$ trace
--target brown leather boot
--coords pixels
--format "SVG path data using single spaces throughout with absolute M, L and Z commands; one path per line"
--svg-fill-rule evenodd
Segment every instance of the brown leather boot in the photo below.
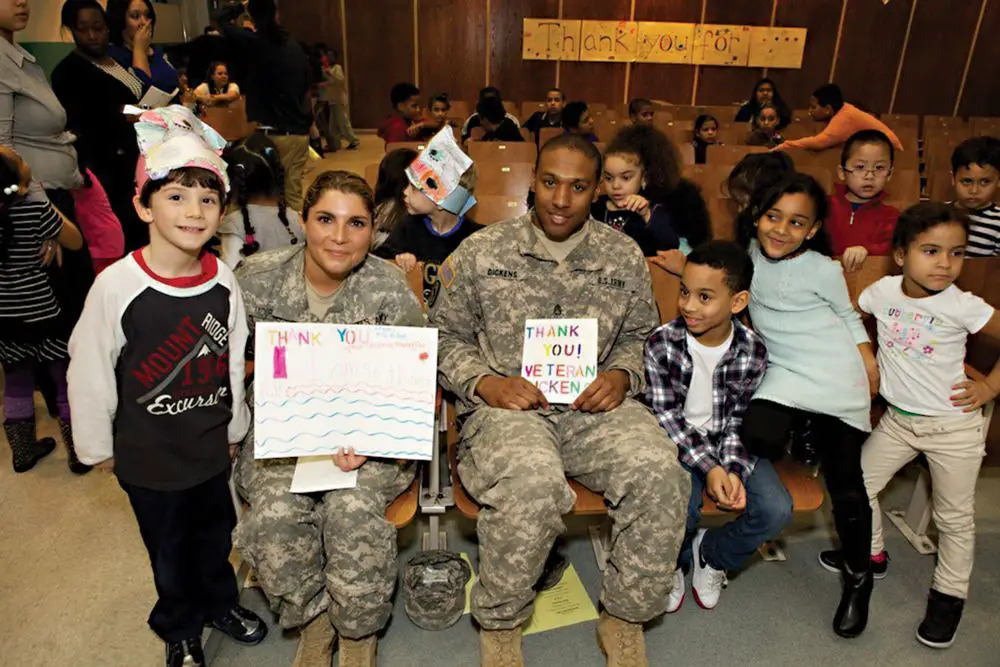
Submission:
M 300 631 L 300 640 L 293 660 L 292 667 L 332 667 L 333 644 L 336 634 L 328 615 L 324 612 L 302 627 Z
M 522 628 L 519 626 L 508 630 L 488 630 L 481 627 L 480 634 L 481 667 L 524 667 L 522 651 Z
M 373 634 L 360 639 L 348 639 L 341 636 L 340 640 L 338 663 L 339 667 L 376 667 L 377 645 L 377 636 Z
M 602 611 L 597 626 L 597 643 L 606 656 L 608 667 L 648 667 L 649 663 L 646 657 L 642 624 L 628 622 Z

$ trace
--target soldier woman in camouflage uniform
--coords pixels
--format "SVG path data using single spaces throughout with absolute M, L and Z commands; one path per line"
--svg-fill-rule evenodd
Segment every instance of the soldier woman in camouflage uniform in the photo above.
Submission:
M 385 517 L 386 507 L 414 480 L 414 465 L 342 452 L 333 458 L 342 470 L 358 469 L 357 488 L 301 495 L 289 491 L 296 459 L 254 460 L 252 429 L 242 448 L 236 468 L 237 486 L 250 505 L 235 531 L 234 542 L 252 566 L 283 628 L 303 628 L 295 663 L 299 667 L 330 667 L 335 630 L 340 635 L 339 665 L 375 666 L 376 634 L 388 622 L 396 576 L 396 529 Z M 423 326 L 425 316 L 399 268 L 368 253 L 374 231 L 372 193 L 361 177 L 342 171 L 321 174 L 306 193 L 301 217 L 308 243 L 250 256 L 237 272 L 248 312 L 251 341 L 256 321 L 313 322 Z
M 647 264 L 634 240 L 588 217 L 601 169 L 601 154 L 584 138 L 570 135 L 551 140 L 541 150 L 536 164 L 534 209 L 519 218 L 498 223 L 470 237 L 442 264 L 438 275 L 442 289 L 430 317 L 439 330 L 439 376 L 444 387 L 456 394 L 463 427 L 458 471 L 464 485 L 482 506 L 478 521 L 480 575 L 472 591 L 472 612 L 479 624 L 482 666 L 521 665 L 521 626 L 532 615 L 533 589 L 557 535 L 565 529 L 562 516 L 573 508 L 574 496 L 565 474 L 604 494 L 613 523 L 612 545 L 600 595 L 604 610 L 598 625 L 598 638 L 611 666 L 636 667 L 647 664 L 641 625 L 664 611 L 683 532 L 690 481 L 677 462 L 677 451 L 646 407 L 631 398 L 644 390 L 643 343 L 658 322 Z M 524 319 L 551 317 L 598 319 L 599 374 L 572 406 L 550 406 L 535 385 L 520 376 Z

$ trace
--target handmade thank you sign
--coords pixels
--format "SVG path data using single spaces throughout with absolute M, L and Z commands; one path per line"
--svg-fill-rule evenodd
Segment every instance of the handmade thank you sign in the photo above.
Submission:
M 522 370 L 522 376 L 537 386 L 550 403 L 571 403 L 597 378 L 598 332 L 597 319 L 530 319 L 525 322 Z
M 431 460 L 434 426 L 437 355 L 437 330 L 432 328 L 321 324 L 257 323 L 255 333 L 254 424 L 255 457 L 259 459 L 333 454 L 342 448 L 353 448 L 359 454 L 378 457 Z

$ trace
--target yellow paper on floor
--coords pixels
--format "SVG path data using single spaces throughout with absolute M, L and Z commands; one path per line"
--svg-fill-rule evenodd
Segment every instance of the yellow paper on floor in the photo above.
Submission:
M 539 593 L 535 599 L 533 615 L 523 629 L 525 635 L 548 631 L 575 624 L 599 619 L 597 611 L 572 564 L 570 564 L 564 573 L 559 583 L 551 589 Z M 466 600 L 465 613 L 471 613 L 470 596 L 471 590 L 476 578 L 474 569 L 472 575 L 466 585 L 465 592 Z M 463 552 L 461 556 L 473 569 L 468 555 Z
M 527 635 L 551 630 L 579 623 L 598 620 L 598 613 L 572 564 L 570 564 L 557 585 L 547 591 L 543 591 L 536 596 L 533 613 L 524 628 L 523 634 Z

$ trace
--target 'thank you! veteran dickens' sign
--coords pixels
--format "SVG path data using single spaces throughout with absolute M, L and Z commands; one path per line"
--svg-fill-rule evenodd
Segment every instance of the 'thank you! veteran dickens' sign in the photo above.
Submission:
M 598 331 L 596 319 L 529 319 L 525 322 L 522 364 L 522 376 L 540 389 L 546 400 L 552 403 L 572 403 L 596 378 L 598 370 Z
M 353 448 L 360 455 L 392 458 L 430 460 L 433 446 L 437 359 L 437 330 L 433 328 L 260 322 L 255 331 L 254 426 L 255 459 L 332 454 L 341 448 Z

